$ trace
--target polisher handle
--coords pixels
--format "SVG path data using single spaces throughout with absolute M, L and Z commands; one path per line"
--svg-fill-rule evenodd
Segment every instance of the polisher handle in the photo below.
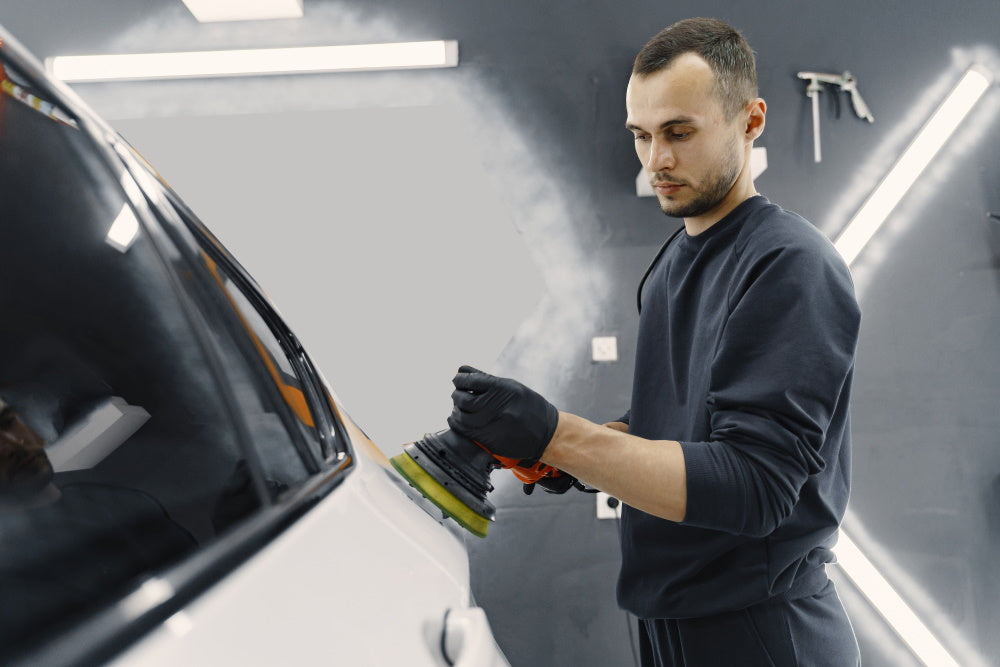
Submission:
M 480 442 L 473 440 L 473 442 L 493 457 L 497 467 L 511 470 L 512 474 L 525 485 L 524 489 L 526 494 L 531 493 L 536 483 L 543 487 L 549 493 L 564 493 L 575 486 L 583 488 L 574 477 L 558 469 L 538 461 L 533 462 L 526 462 L 522 459 L 516 459 L 500 456 L 492 452 Z
M 562 475 L 562 471 L 540 462 L 526 465 L 522 464 L 522 460 L 509 458 L 496 455 L 491 452 L 491 454 L 496 460 L 500 468 L 510 469 L 516 478 L 527 484 L 534 483 L 545 477 L 556 477 Z M 488 450 L 483 445 L 477 442 L 481 448 Z

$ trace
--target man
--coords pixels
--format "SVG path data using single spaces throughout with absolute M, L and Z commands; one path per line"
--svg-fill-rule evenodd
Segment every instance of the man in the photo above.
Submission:
M 766 104 L 758 97 L 753 53 L 741 35 L 720 20 L 690 19 L 663 30 L 638 53 L 626 94 L 627 126 L 665 214 L 683 219 L 683 230 L 666 244 L 649 270 L 641 307 L 631 410 L 619 421 L 602 426 L 557 409 L 524 385 L 463 367 L 456 377 L 451 427 L 506 457 L 541 460 L 623 500 L 621 572 L 618 587 L 619 604 L 638 616 L 643 665 L 858 665 L 858 648 L 850 623 L 825 570 L 848 497 L 850 457 L 848 405 L 860 315 L 847 268 L 828 240 L 809 223 L 756 194 L 750 172 L 751 148 L 765 126 Z

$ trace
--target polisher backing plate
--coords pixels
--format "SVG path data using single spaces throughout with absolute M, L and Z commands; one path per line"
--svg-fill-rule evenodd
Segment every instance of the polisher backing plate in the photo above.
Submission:
M 419 466 L 405 451 L 389 459 L 391 464 L 406 480 L 426 498 L 462 526 L 478 537 L 485 538 L 489 527 L 489 520 L 473 511 Z

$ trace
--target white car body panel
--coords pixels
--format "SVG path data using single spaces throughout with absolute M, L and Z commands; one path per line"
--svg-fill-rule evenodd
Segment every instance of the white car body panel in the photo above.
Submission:
M 342 484 L 271 543 L 173 617 L 119 656 L 113 664 L 155 666 L 240 664 L 245 665 L 310 664 L 449 666 L 504 667 L 508 665 L 492 636 L 485 613 L 471 605 L 466 548 L 458 536 L 427 514 L 378 460 L 359 452 L 372 446 L 352 428 L 358 461 Z M 448 643 L 451 663 L 443 656 L 443 643 Z M 442 642 L 448 613 L 448 642 Z

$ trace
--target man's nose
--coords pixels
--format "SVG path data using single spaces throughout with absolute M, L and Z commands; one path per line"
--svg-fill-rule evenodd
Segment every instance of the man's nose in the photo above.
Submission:
M 672 148 L 668 142 L 653 138 L 651 143 L 649 160 L 647 166 L 647 170 L 651 172 L 668 171 L 673 169 L 676 165 L 676 160 Z

